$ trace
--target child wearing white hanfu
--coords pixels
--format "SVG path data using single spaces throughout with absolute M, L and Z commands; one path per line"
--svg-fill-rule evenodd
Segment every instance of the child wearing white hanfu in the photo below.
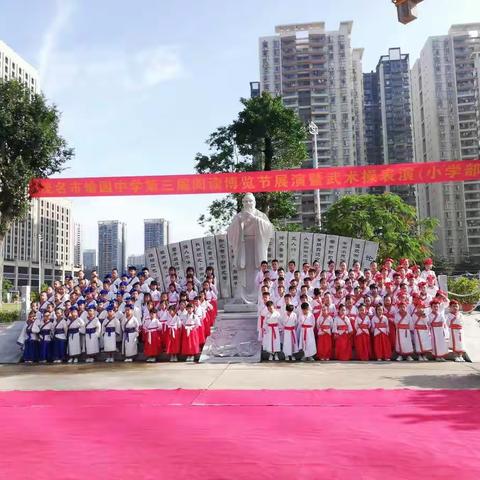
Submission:
M 54 321 L 53 344 L 53 363 L 62 363 L 65 357 L 66 351 L 67 338 L 68 326 L 68 322 L 64 315 L 64 310 L 61 308 L 56 308 L 55 313 L 56 317 Z
M 464 362 L 463 354 L 465 353 L 465 348 L 464 348 L 462 331 L 463 329 L 463 316 L 459 309 L 459 303 L 455 300 L 451 300 L 449 307 L 449 312 L 447 316 L 447 324 L 450 330 L 449 347 L 453 352 L 456 362 Z
M 301 310 L 298 316 L 298 321 L 300 326 L 299 345 L 299 349 L 303 351 L 305 357 L 301 360 L 313 361 L 317 352 L 314 329 L 315 325 L 315 319 L 308 303 L 306 301 L 300 305 Z
M 132 362 L 134 357 L 138 354 L 138 335 L 140 324 L 138 320 L 134 315 L 134 305 L 128 302 L 125 306 L 125 312 L 122 321 L 123 340 L 122 345 L 122 352 L 125 357 L 124 362 Z
M 88 305 L 87 310 L 87 316 L 85 320 L 85 324 L 81 331 L 85 334 L 85 343 L 86 363 L 92 363 L 95 361 L 95 357 L 100 351 L 99 339 L 101 332 L 101 324 L 97 316 L 95 303 L 94 305 L 93 303 Z
M 423 303 L 419 303 L 416 308 L 415 312 L 412 316 L 413 322 L 413 335 L 415 352 L 418 354 L 418 361 L 429 361 L 427 354 L 432 352 L 432 345 L 429 326 L 427 317 L 425 313 L 425 306 Z
M 79 317 L 78 308 L 75 306 L 71 306 L 70 309 L 69 319 L 67 328 L 68 340 L 68 354 L 69 358 L 68 363 L 78 363 L 78 358 L 82 352 L 81 341 L 81 330 L 84 326 L 84 321 Z
M 263 301 L 259 301 L 258 308 L 257 319 L 257 323 L 258 339 L 261 343 L 263 341 L 264 327 L 265 318 L 268 311 L 266 304 L 270 300 L 270 296 L 269 292 L 263 292 L 262 297 Z
M 436 361 L 446 361 L 445 357 L 448 355 L 448 344 L 446 320 L 444 314 L 439 311 L 439 301 L 434 299 L 431 303 L 431 311 L 427 318 L 430 327 L 432 343 L 432 352 Z
M 114 355 L 117 350 L 117 346 L 116 337 L 121 334 L 120 322 L 116 316 L 115 307 L 112 305 L 108 305 L 106 309 L 107 314 L 102 324 L 103 349 L 107 357 L 105 360 L 106 363 L 114 363 Z
M 402 361 L 405 357 L 407 361 L 413 361 L 412 355 L 413 351 L 413 346 L 411 332 L 414 330 L 412 317 L 407 313 L 407 307 L 405 302 L 399 302 L 397 306 L 399 311 L 394 316 L 396 342 L 395 349 L 398 355 L 397 361 Z
M 280 340 L 280 313 L 276 310 L 273 302 L 269 300 L 265 305 L 267 310 L 265 316 L 263 326 L 264 331 L 262 344 L 265 351 L 269 353 L 269 360 L 278 360 L 278 353 L 281 349 Z
M 294 310 L 294 306 L 290 304 L 285 306 L 285 311 L 281 315 L 281 322 L 283 327 L 284 335 L 283 339 L 282 350 L 285 356 L 285 361 L 296 361 L 294 354 L 298 352 L 298 343 L 296 331 L 297 327 L 297 316 Z

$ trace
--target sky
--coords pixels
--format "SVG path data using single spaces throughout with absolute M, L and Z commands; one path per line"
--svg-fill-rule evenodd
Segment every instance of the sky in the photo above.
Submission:
M 390 0 L 241 0 L 144 0 L 136 3 L 125 0 L 0 0 L 0 38 L 39 71 L 41 87 L 49 101 L 62 112 L 61 133 L 75 150 L 75 157 L 62 176 L 67 177 L 193 173 L 195 153 L 207 151 L 205 140 L 217 127 L 230 123 L 240 111 L 239 98 L 249 96 L 249 82 L 259 80 L 258 41 L 259 36 L 273 34 L 275 25 L 319 21 L 325 21 L 327 30 L 336 30 L 340 21 L 353 20 L 352 47 L 364 49 L 363 66 L 364 72 L 374 69 L 380 56 L 388 53 L 388 48 L 401 47 L 403 53 L 409 53 L 412 66 L 428 36 L 446 34 L 451 24 L 480 21 L 480 0 L 424 0 L 418 7 L 419 19 L 406 26 L 398 24 L 395 9 Z M 97 220 L 117 219 L 128 223 L 127 254 L 143 253 L 143 219 L 163 217 L 171 222 L 171 242 L 202 236 L 205 232 L 196 220 L 215 196 L 211 195 L 118 197 L 73 200 L 73 214 L 84 230 L 84 248 L 97 248 Z

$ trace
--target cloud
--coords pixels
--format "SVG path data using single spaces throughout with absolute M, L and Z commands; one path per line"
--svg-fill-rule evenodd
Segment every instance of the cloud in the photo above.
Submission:
M 75 4 L 73 0 L 56 0 L 56 10 L 53 20 L 44 34 L 39 53 L 39 72 L 40 80 L 43 81 L 49 69 L 51 58 L 57 47 L 59 37 L 62 31 L 68 24 L 75 7 Z
M 69 51 L 60 51 L 52 55 L 50 68 L 44 83 L 44 88 L 49 95 L 77 91 L 85 88 L 92 92 L 108 90 L 110 92 L 117 90 L 128 91 L 143 91 L 156 87 L 161 83 L 181 77 L 184 71 L 180 56 L 179 48 L 171 45 L 157 45 L 132 52 L 120 51 L 108 49 L 77 49 Z

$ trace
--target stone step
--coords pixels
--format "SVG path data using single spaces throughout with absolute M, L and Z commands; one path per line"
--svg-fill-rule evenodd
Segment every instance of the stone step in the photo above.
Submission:
M 247 312 L 241 313 L 231 313 L 219 312 L 215 325 L 215 329 L 207 340 L 200 357 L 200 363 L 257 363 L 261 361 L 261 344 L 258 340 L 257 327 L 257 317 L 256 313 Z

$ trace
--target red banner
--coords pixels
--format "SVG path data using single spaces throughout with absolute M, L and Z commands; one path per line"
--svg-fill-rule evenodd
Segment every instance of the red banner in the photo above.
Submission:
M 411 184 L 456 182 L 480 179 L 480 160 L 455 161 L 383 165 L 338 167 L 331 167 L 314 169 L 277 170 L 266 172 L 230 173 L 151 176 L 36 179 L 31 182 L 30 193 L 32 197 L 73 197 L 96 196 L 157 195 L 258 192 L 342 189 L 350 188 Z

